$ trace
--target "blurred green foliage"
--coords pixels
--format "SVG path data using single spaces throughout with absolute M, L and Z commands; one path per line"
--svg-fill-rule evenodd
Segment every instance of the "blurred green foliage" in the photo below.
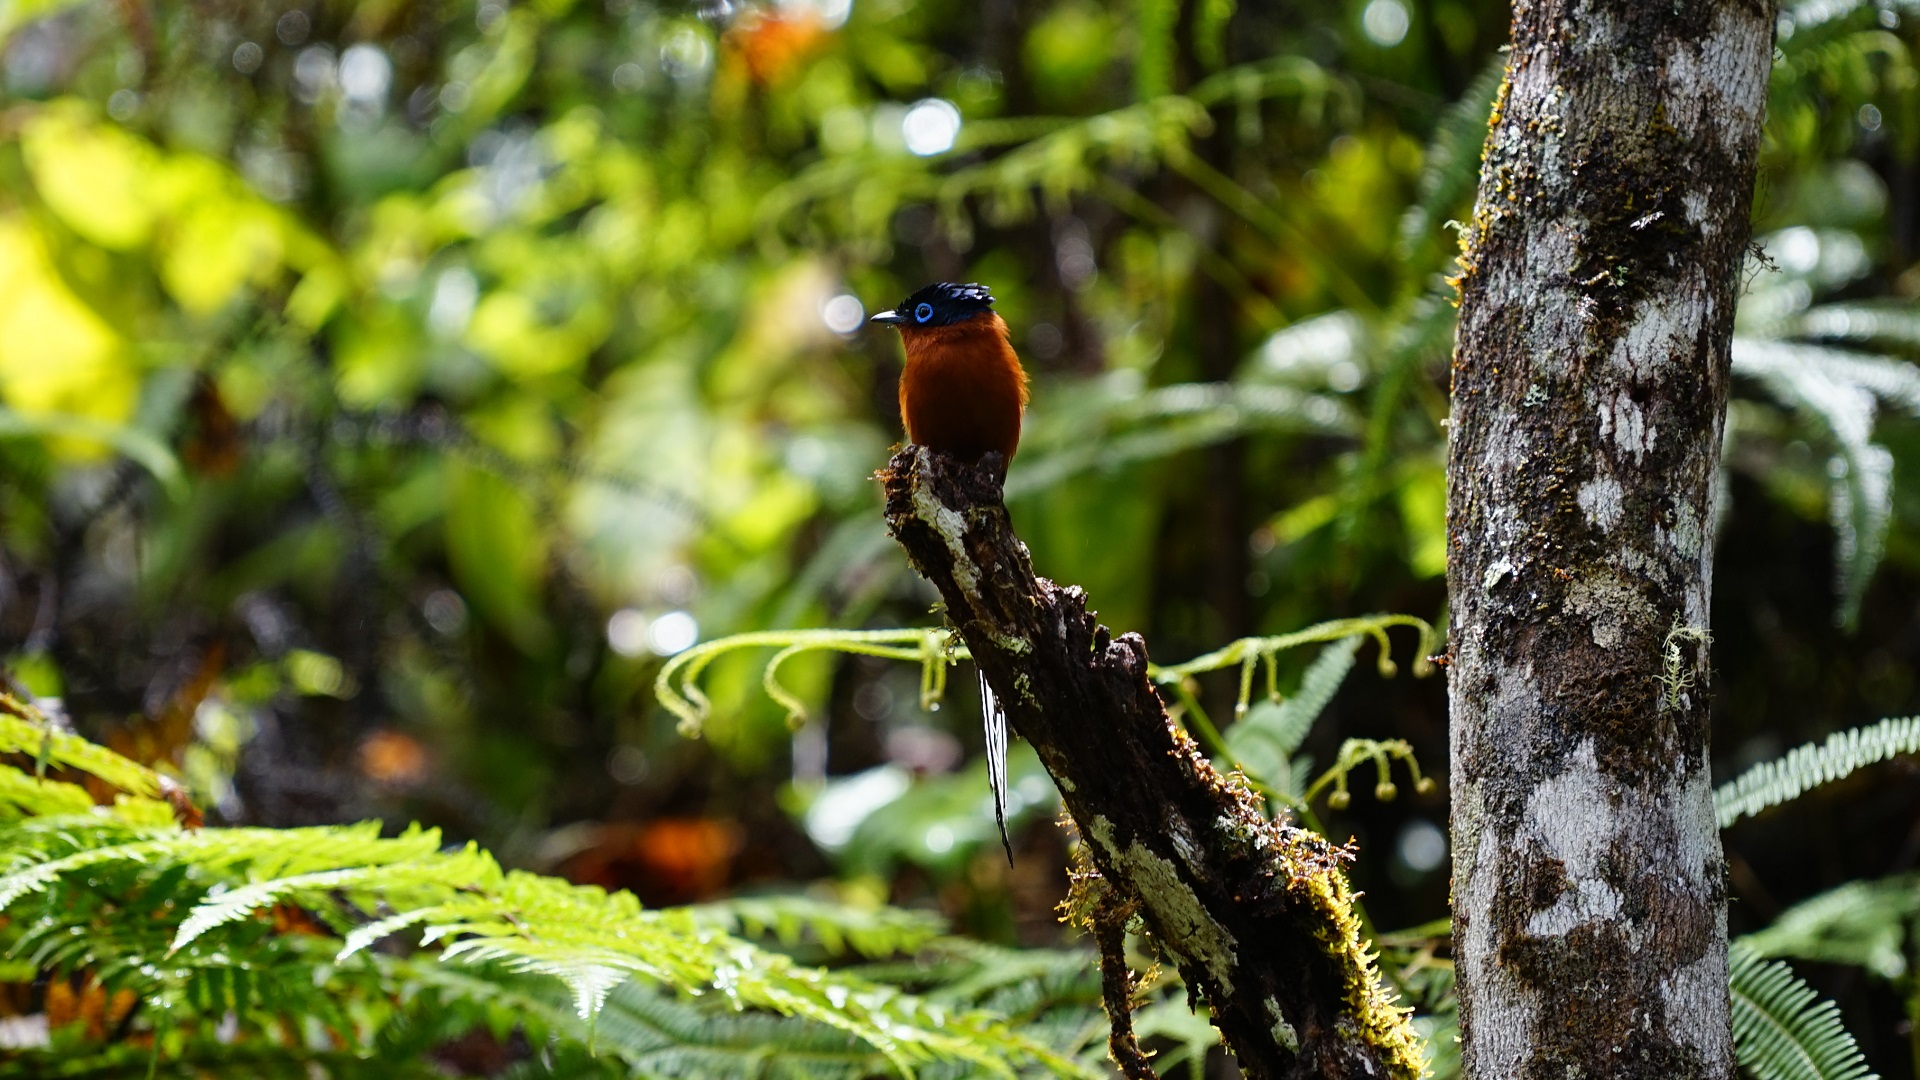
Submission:
M 260 826 L 417 817 L 492 845 L 504 859 L 674 903 L 735 889 L 831 880 L 837 896 L 936 904 L 976 935 L 1053 944 L 1065 842 L 1031 799 L 1014 869 L 996 862 L 968 693 L 926 712 L 913 664 L 806 652 L 779 671 L 809 720 L 796 732 L 760 685 L 769 652 L 729 652 L 706 667 L 704 739 L 684 741 L 650 691 L 665 658 L 720 635 L 778 629 L 932 627 L 932 599 L 884 537 L 869 476 L 896 438 L 897 345 L 859 321 L 929 279 L 990 284 L 1036 383 L 1009 506 L 1042 574 L 1084 586 L 1110 626 L 1142 630 L 1162 663 L 1333 618 L 1393 610 L 1444 624 L 1444 445 L 1454 220 L 1467 218 L 1507 13 L 1492 0 L 1372 0 L 1315 7 L 1202 0 L 647 2 L 629 0 L 148 5 L 37 0 L 0 11 L 0 656 L 22 690 L 59 702 L 79 731 L 187 778 L 217 821 Z M 1729 437 L 1715 598 L 1717 755 L 1725 772 L 1879 716 L 1919 711 L 1920 415 L 1920 102 L 1912 3 L 1806 2 L 1782 12 Z M 1810 893 L 1911 868 L 1910 801 L 1873 788 L 1817 797 L 1729 832 L 1736 929 L 1754 929 Z M 1182 682 L 1187 708 L 1294 792 L 1351 739 L 1402 740 L 1444 778 L 1445 717 L 1439 681 L 1348 676 L 1310 731 L 1260 705 L 1236 731 L 1232 669 Z M 1364 788 L 1326 826 L 1361 843 L 1354 875 L 1381 926 L 1424 924 L 1446 910 L 1442 796 L 1372 800 Z M 1873 1066 L 1895 1076 L 1902 1004 L 1879 984 L 1839 996 Z M 1394 946 L 1412 999 L 1445 998 L 1427 945 Z M 819 836 L 809 810 L 837 790 L 860 812 Z M 1279 686 L 1299 687 L 1313 655 L 1281 655 Z

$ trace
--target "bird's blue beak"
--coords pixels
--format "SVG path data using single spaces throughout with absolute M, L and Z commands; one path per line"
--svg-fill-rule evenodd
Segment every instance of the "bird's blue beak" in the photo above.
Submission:
M 888 310 L 873 315 L 868 321 L 872 323 L 895 325 L 907 322 L 906 316 L 901 315 L 898 311 Z

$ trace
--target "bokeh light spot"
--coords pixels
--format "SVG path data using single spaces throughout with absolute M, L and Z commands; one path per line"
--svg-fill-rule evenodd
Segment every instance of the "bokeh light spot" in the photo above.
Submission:
M 643 613 L 633 608 L 622 608 L 609 618 L 606 629 L 606 635 L 610 648 L 619 655 L 630 658 L 640 656 L 646 652 L 649 621 Z
M 954 104 L 943 99 L 929 98 L 918 102 L 909 109 L 902 120 L 901 132 L 907 149 L 917 156 L 930 156 L 946 152 L 954 145 L 962 125 L 961 115 Z
M 392 65 L 385 53 L 378 46 L 363 43 L 350 46 L 341 56 L 338 71 L 338 79 L 343 92 L 354 101 L 370 104 L 384 103 L 391 85 Z
M 1401 0 L 1372 0 L 1364 10 L 1362 17 L 1362 30 L 1371 41 L 1384 48 L 1390 48 L 1403 42 L 1410 27 L 1410 14 Z
M 1440 829 L 1428 820 L 1422 818 L 1411 821 L 1402 830 L 1396 842 L 1396 854 L 1407 867 L 1419 873 L 1427 873 L 1436 869 L 1447 859 L 1448 849 L 1447 839 Z
M 665 613 L 654 620 L 647 630 L 646 638 L 648 647 L 657 655 L 668 656 L 682 652 L 698 641 L 698 624 L 691 614 L 677 610 Z
M 849 294 L 842 294 L 829 299 L 822 307 L 822 320 L 829 329 L 838 334 L 850 334 L 859 329 L 865 316 L 864 306 L 857 298 Z

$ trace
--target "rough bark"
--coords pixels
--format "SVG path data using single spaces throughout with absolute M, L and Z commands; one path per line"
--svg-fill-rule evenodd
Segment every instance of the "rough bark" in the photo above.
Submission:
M 887 524 L 917 570 L 937 587 L 955 624 L 1017 731 L 1035 745 L 1107 886 L 1130 900 L 1192 991 L 1211 1006 L 1216 1025 L 1248 1076 L 1256 1078 L 1413 1077 L 1420 1062 L 1404 1014 L 1388 1003 L 1361 942 L 1341 864 L 1347 854 L 1312 832 L 1269 821 L 1243 784 L 1221 777 L 1167 716 L 1148 676 L 1146 646 L 1137 633 L 1114 637 L 1095 621 L 1082 590 L 1037 578 L 1006 514 L 991 463 L 976 468 L 911 445 L 893 458 L 885 474 Z
M 1465 245 L 1450 434 L 1449 550 L 1455 934 L 1466 1068 L 1470 1077 L 1730 1077 L 1723 866 L 1708 773 L 1707 637 L 1716 473 L 1727 396 L 1732 318 L 1745 248 L 1775 16 L 1768 1 L 1517 2 L 1508 71 L 1487 144 L 1475 214 Z

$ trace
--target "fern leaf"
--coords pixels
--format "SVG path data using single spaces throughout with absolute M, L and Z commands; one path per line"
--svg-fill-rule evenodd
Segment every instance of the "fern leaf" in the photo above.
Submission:
M 1908 874 L 1877 881 L 1852 881 L 1792 906 L 1764 929 L 1741 938 L 1749 948 L 1768 958 L 1788 957 L 1861 967 L 1888 981 L 1903 977 L 1911 970 L 1904 949 L 1908 923 L 1920 912 L 1920 874 Z
M 85 789 L 73 784 L 31 776 L 11 766 L 0 766 L 0 807 L 12 808 L 16 813 L 31 816 L 71 815 L 86 813 L 94 807 L 94 801 Z
M 1411 257 L 1434 230 L 1437 218 L 1466 203 L 1478 181 L 1482 147 L 1486 139 L 1493 106 L 1505 73 L 1505 55 L 1496 55 L 1443 116 L 1427 148 L 1417 201 L 1408 208 L 1400 223 L 1399 247 L 1402 258 Z
M 1327 645 L 1309 666 L 1295 695 L 1279 704 L 1262 702 L 1226 732 L 1225 740 L 1235 759 L 1251 775 L 1266 784 L 1292 794 L 1290 759 L 1353 667 L 1362 639 L 1356 635 Z
M 407 911 L 360 926 L 347 934 L 336 957 L 336 961 L 342 961 L 376 944 L 391 935 L 408 927 L 432 920 L 441 913 L 438 907 L 424 907 L 411 911 Z
M 400 837 L 382 840 L 379 821 L 355 825 L 296 829 L 206 829 L 190 832 L 150 829 L 128 830 L 134 835 L 148 838 L 84 849 L 59 858 L 34 863 L 0 877 L 0 911 L 28 893 L 44 889 L 64 873 L 115 861 L 144 862 L 186 860 L 208 869 L 230 869 L 244 864 L 257 876 L 264 878 L 337 869 L 344 863 L 353 866 L 420 858 L 432 853 L 438 846 L 438 831 L 411 827 Z
M 720 1012 L 628 982 L 613 993 L 597 1024 L 597 1032 L 609 1050 L 618 1045 L 631 1063 L 643 1071 L 702 1077 L 845 1077 L 851 1080 L 885 1071 L 885 1060 L 862 1042 L 824 1025 L 769 1015 Z
M 614 967 L 590 963 L 548 964 L 542 970 L 559 978 L 572 995 L 575 1010 L 583 1021 L 593 1021 L 601 1011 L 607 996 L 618 986 L 629 979 L 629 973 Z
M 1293 387 L 1230 382 L 1178 384 L 1156 389 L 1136 397 L 1113 400 L 1036 431 L 1034 441 L 1044 449 L 1010 478 L 1007 494 L 1010 498 L 1050 489 L 1091 468 L 1110 470 L 1122 465 L 1151 461 L 1256 432 L 1289 431 L 1328 434 L 1351 434 L 1360 426 L 1348 407 L 1330 396 L 1305 392 Z M 1118 425 L 1124 429 L 1097 439 L 1090 436 Z
M 1871 346 L 1902 349 L 1909 353 L 1920 352 L 1920 307 L 1908 302 L 1886 303 L 1846 303 L 1825 305 L 1806 311 L 1788 324 L 1793 336 Z M 1920 372 L 1908 365 L 1888 362 L 1888 366 L 1904 369 L 1909 384 L 1920 380 Z
M 152 770 L 77 735 L 57 730 L 32 706 L 0 692 L 0 753 L 20 753 L 38 757 L 44 753 L 46 760 L 92 775 L 124 791 L 137 795 L 155 797 L 161 793 L 160 777 Z M 40 718 L 38 723 L 23 719 L 22 715 Z
M 1838 780 L 1867 765 L 1892 758 L 1897 754 L 1920 752 L 1920 717 L 1890 718 L 1870 726 L 1836 733 L 1821 745 L 1806 744 L 1773 761 L 1759 764 L 1716 790 L 1714 800 L 1717 819 L 1723 830 L 1741 818 L 1792 799 L 1814 786 Z
M 459 856 L 407 860 L 408 847 L 382 849 L 381 856 L 367 865 L 271 878 L 222 893 L 196 906 L 181 924 L 169 951 L 177 951 L 211 929 L 242 918 L 255 911 L 302 894 L 321 894 L 332 891 L 349 892 L 376 886 L 383 896 L 403 895 L 409 888 L 452 881 L 470 882 L 485 876 L 484 869 L 454 865 Z M 471 846 L 460 854 L 472 858 L 478 850 Z M 342 950 L 345 956 L 358 949 Z
M 1851 1035 L 1845 1030 L 1834 1002 L 1822 1000 L 1782 962 L 1766 960 L 1736 940 L 1729 949 L 1733 1033 L 1739 1062 L 1757 1080 L 1875 1080 Z
M 1734 371 L 1757 379 L 1781 400 L 1826 429 L 1838 450 L 1830 464 L 1830 517 L 1836 534 L 1837 624 L 1850 629 L 1857 623 L 1860 601 L 1883 553 L 1885 536 L 1891 517 L 1892 454 L 1871 441 L 1876 399 L 1874 384 L 1887 382 L 1888 371 L 1872 368 L 1869 360 L 1814 347 L 1736 337 L 1733 346 Z M 1859 376 L 1870 371 L 1874 381 L 1863 381 Z
M 908 913 L 836 913 L 821 905 L 770 900 L 709 911 L 643 909 L 634 897 L 524 872 L 506 873 L 477 847 L 443 852 L 437 832 L 415 828 L 384 838 L 379 823 L 286 830 L 144 827 L 103 813 L 60 817 L 32 817 L 0 830 L 0 906 L 14 906 L 0 928 L 0 943 L 44 970 L 88 970 L 153 1002 L 145 1023 L 173 1028 L 170 1045 L 206 1034 L 230 1015 L 249 1033 L 273 1033 L 282 1016 L 302 1016 L 357 1046 L 394 1015 L 434 1016 L 432 1002 L 412 1004 L 422 971 L 466 966 L 493 980 L 547 976 L 564 1020 L 545 1023 L 577 1044 L 597 1041 L 600 1024 L 641 1024 L 632 1014 L 656 1005 L 694 1027 L 754 1038 L 752 1026 L 711 1027 L 719 1019 L 773 1024 L 789 1046 L 817 1046 L 823 1065 L 810 1071 L 768 1045 L 654 1038 L 659 1057 L 634 1065 L 636 1074 L 670 1075 L 677 1059 L 699 1076 L 866 1075 L 950 1066 L 969 1075 L 1014 1075 L 1015 1069 L 1085 1076 L 1075 1059 L 977 1006 L 923 998 L 847 973 L 809 967 L 716 929 L 720 920 L 879 954 L 927 943 L 940 924 Z M 423 952 L 406 984 L 392 981 L 407 959 L 363 952 L 383 935 L 407 926 L 421 926 Z M 292 901 L 318 916 L 322 925 L 292 932 L 252 913 Z M 527 1018 L 477 994 L 469 998 L 509 1030 Z M 660 1006 L 663 991 L 691 996 L 697 1015 Z M 623 987 L 637 987 L 639 1005 L 620 1013 Z M 85 879 L 85 888 L 66 887 L 68 877 Z
M 1764 380 L 1782 369 L 1796 368 L 1814 373 L 1830 381 L 1866 390 L 1880 401 L 1920 417 L 1920 367 L 1897 357 L 1817 346 L 1738 337 L 1735 346 L 1735 370 Z M 1798 332 L 1814 336 L 1840 336 L 1840 326 L 1851 325 L 1865 336 L 1891 325 L 1893 316 L 1914 335 L 1912 343 L 1920 346 L 1920 311 L 1848 305 L 1815 309 L 1794 325 Z M 1875 313 L 1870 321 L 1868 311 Z
M 850 951 L 866 957 L 876 958 L 915 951 L 945 931 L 946 921 L 932 914 L 891 907 L 865 911 L 795 895 L 771 895 L 735 898 L 690 909 L 696 923 L 749 936 L 769 934 L 789 949 L 809 937 L 830 955 L 843 955 Z
M 38 862 L 0 877 L 0 912 L 6 909 L 23 896 L 43 890 L 66 872 L 122 858 L 138 860 L 154 855 L 165 849 L 164 842 L 147 841 L 78 851 L 65 857 Z
M 1047 994 L 1062 994 L 1071 997 L 1087 994 L 1096 1002 L 1100 992 L 1097 959 L 1090 951 L 1074 949 L 1012 949 L 957 938 L 941 942 L 938 953 L 973 968 L 969 973 L 952 977 L 936 995 L 944 1002 L 986 1004 L 1013 987 L 1035 988 Z

